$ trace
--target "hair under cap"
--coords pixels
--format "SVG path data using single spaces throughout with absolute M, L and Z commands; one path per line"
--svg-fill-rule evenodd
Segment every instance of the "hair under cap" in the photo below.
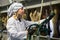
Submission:
M 23 7 L 22 3 L 13 3 L 13 5 L 12 3 L 7 11 L 7 14 L 10 18 L 15 12 L 19 11 L 17 10 Z

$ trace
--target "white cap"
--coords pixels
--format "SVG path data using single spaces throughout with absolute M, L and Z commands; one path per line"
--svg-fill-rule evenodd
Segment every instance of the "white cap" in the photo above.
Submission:
M 14 3 L 12 4 L 11 4 L 7 12 L 7 14 L 10 18 L 12 15 L 13 14 L 18 11 L 18 9 L 22 8 L 23 7 L 22 3 Z

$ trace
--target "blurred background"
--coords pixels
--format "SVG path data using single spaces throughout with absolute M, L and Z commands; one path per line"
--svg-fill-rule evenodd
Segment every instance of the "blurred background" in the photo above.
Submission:
M 58 38 L 53 40 L 58 40 L 60 37 L 60 0 L 43 0 L 43 3 L 41 2 L 42 0 L 0 0 L 0 34 L 0 39 L 3 40 L 7 40 L 7 35 L 6 26 L 8 17 L 7 14 L 7 10 L 12 3 L 15 2 L 19 2 L 23 4 L 24 5 L 25 13 L 23 16 L 23 18 L 27 20 L 32 21 L 32 20 L 36 21 L 40 20 L 38 18 L 38 15 L 36 19 L 38 20 L 34 20 L 34 18 L 32 19 L 31 20 L 32 15 L 31 17 L 30 13 L 34 14 L 35 10 L 38 14 L 39 15 L 40 13 L 40 11 L 41 13 L 42 15 L 40 16 L 42 17 L 39 16 L 40 18 L 41 20 L 45 18 L 47 18 L 45 17 L 50 15 L 50 13 L 51 9 L 55 12 L 55 15 L 52 20 L 53 24 L 54 31 L 53 36 L 54 38 Z M 1 31 L 1 30 L 3 30 L 5 31 Z M 41 8 L 42 5 L 42 9 Z M 52 7 L 53 8 L 51 8 L 51 7 Z M 42 12 L 41 11 L 41 9 L 42 11 Z

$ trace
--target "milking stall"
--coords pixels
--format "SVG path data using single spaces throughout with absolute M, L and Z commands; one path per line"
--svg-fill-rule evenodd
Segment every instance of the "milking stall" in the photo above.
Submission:
M 60 40 L 60 16 L 59 18 L 60 14 L 60 10 L 59 12 L 60 8 L 60 0 L 0 0 L 0 40 Z

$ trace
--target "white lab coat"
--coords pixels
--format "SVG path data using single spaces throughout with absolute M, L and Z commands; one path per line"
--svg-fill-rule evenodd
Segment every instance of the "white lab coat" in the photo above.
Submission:
M 8 35 L 8 40 L 23 40 L 27 38 L 27 34 L 26 27 L 27 27 L 32 24 L 37 23 L 37 22 L 26 21 L 22 19 L 21 18 L 21 22 L 18 21 L 20 20 L 15 19 L 12 17 L 8 19 L 6 29 L 7 27 Z
M 38 24 L 38 22 L 26 21 L 22 19 L 21 18 L 21 22 L 18 21 L 20 20 L 15 19 L 12 17 L 8 19 L 6 29 L 7 27 L 8 35 L 8 39 L 6 40 L 23 40 L 27 38 L 27 34 L 26 27 L 29 27 L 29 25 L 36 23 Z M 41 20 L 40 23 L 44 21 L 45 20 Z

